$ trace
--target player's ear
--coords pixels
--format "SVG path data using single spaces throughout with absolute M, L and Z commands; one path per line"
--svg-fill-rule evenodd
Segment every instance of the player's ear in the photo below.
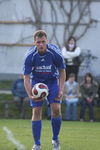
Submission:
M 48 44 L 48 40 L 46 40 L 46 44 Z
M 34 41 L 33 44 L 36 45 L 36 41 Z

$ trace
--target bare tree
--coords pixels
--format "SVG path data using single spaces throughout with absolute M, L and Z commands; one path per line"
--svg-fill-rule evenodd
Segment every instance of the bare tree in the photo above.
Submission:
M 32 9 L 33 15 L 35 19 L 36 27 L 37 29 L 41 29 L 42 28 L 41 19 L 41 15 L 43 11 L 43 1 L 39 0 L 38 1 L 36 0 L 29 0 L 31 8 Z M 32 21 L 31 19 L 30 21 Z
M 62 44 L 65 44 L 66 40 L 69 36 L 76 36 L 76 37 L 77 39 L 77 40 L 84 36 L 89 28 L 90 28 L 91 24 L 95 21 L 92 18 L 91 14 L 91 10 L 90 8 L 92 1 L 90 0 L 83 1 L 81 0 L 71 0 L 67 1 L 63 0 L 58 0 L 60 1 L 56 1 L 56 4 L 59 10 L 60 10 L 60 14 L 62 15 L 64 25 L 63 23 L 63 28 L 64 26 L 63 35 L 63 39 L 64 43 Z M 55 22 L 58 22 L 59 25 L 58 18 L 56 17 L 60 17 L 56 15 L 55 6 L 52 0 L 48 0 L 48 1 L 52 7 L 52 13 L 54 13 L 55 17 Z M 57 25 L 53 26 L 53 32 L 54 30 L 53 37 L 54 35 L 56 40 L 57 38 L 57 33 L 56 35 L 57 26 L 55 26 Z M 78 30 L 80 30 L 82 31 L 78 33 L 78 35 L 77 37 L 76 34 Z M 58 43 L 58 40 L 57 41 Z
M 50 33 L 50 39 L 51 43 L 54 39 L 58 45 L 61 46 L 61 44 L 59 40 L 57 32 L 59 31 L 59 27 L 63 27 L 61 31 L 63 44 L 64 45 L 66 41 L 69 36 L 75 36 L 77 40 L 78 40 L 84 36 L 87 32 L 88 30 L 95 21 L 92 17 L 91 14 L 91 9 L 90 7 L 92 3 L 92 0 L 29 0 L 31 8 L 33 13 L 34 20 L 34 22 L 32 18 L 29 19 L 30 23 L 34 25 L 36 29 L 42 29 L 43 27 L 43 25 L 50 25 L 52 29 L 52 33 Z M 46 9 L 45 11 L 45 7 L 48 7 L 50 13 L 49 14 L 48 18 L 49 17 L 51 18 L 51 22 L 46 21 L 43 22 L 44 19 L 45 21 L 44 15 L 45 13 L 47 16 L 48 12 Z M 59 17 L 60 15 L 60 19 Z M 27 38 L 26 36 L 25 38 Z

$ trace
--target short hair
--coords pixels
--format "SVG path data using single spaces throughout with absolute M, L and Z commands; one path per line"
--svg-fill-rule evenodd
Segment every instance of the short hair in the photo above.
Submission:
M 43 30 L 37 30 L 34 34 L 33 36 L 35 41 L 36 37 L 39 37 L 40 38 L 44 36 L 47 38 L 47 35 L 45 31 Z

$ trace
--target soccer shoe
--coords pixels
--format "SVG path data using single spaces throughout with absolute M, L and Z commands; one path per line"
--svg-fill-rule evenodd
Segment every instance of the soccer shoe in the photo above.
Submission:
M 60 145 L 59 140 L 52 140 L 53 150 L 60 150 Z
M 32 149 L 33 150 L 41 150 L 41 146 L 35 144 Z

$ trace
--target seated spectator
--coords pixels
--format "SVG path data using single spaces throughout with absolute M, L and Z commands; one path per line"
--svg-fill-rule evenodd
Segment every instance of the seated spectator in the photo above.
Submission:
M 71 74 L 70 74 L 68 79 L 65 83 L 65 87 L 64 96 L 66 107 L 65 120 L 73 120 L 73 121 L 77 120 L 77 107 L 79 92 L 79 86 L 78 82 L 75 81 L 75 74 L 73 73 Z
M 15 80 L 12 87 L 12 93 L 14 97 L 14 101 L 17 102 L 17 105 L 20 112 L 20 118 L 25 118 L 25 106 L 24 106 L 27 101 L 28 103 L 28 96 L 25 90 L 24 85 L 23 75 L 21 74 L 19 79 Z
M 81 106 L 80 117 L 80 121 L 84 121 L 85 117 L 86 106 L 87 107 L 89 108 L 89 116 L 90 122 L 93 122 L 94 120 L 94 112 L 93 108 L 94 100 L 96 96 L 98 90 L 98 86 L 97 84 L 93 79 L 93 77 L 91 73 L 86 73 L 85 78 L 84 76 L 84 80 L 80 85 L 81 99 L 82 97 L 81 102 Z
M 100 106 L 100 83 L 99 83 L 97 97 L 98 95 L 97 102 L 97 106 Z

